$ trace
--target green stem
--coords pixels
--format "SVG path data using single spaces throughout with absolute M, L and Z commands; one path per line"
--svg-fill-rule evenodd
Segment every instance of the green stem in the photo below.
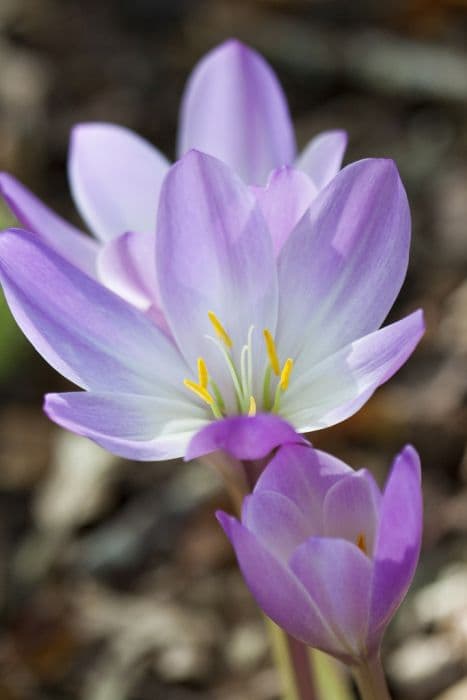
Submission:
M 391 700 L 384 673 L 379 655 L 376 655 L 358 666 L 352 668 L 353 675 L 360 693 L 361 700 Z
M 282 700 L 352 700 L 353 697 L 344 668 L 334 659 L 323 653 L 309 648 L 297 641 L 292 639 L 269 619 L 265 618 L 270 636 L 274 660 L 282 681 Z

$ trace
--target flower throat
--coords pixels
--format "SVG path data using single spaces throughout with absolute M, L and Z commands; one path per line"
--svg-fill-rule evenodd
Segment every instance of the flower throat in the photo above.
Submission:
M 234 386 L 238 413 L 253 416 L 257 413 L 258 403 L 253 391 L 253 374 L 252 339 L 254 326 L 250 326 L 247 342 L 242 348 L 240 358 L 240 367 L 236 366 L 232 353 L 233 342 L 227 331 L 214 312 L 209 311 L 208 316 L 215 333 L 215 337 L 207 335 L 207 339 L 214 343 L 221 353 L 225 361 Z M 264 411 L 278 412 L 282 393 L 287 390 L 291 373 L 293 368 L 293 360 L 289 358 L 281 365 L 273 336 L 268 329 L 264 329 L 263 334 L 265 346 L 267 363 L 263 378 L 262 389 L 261 406 Z M 184 379 L 184 385 L 209 406 L 215 418 L 222 418 L 226 416 L 226 406 L 219 387 L 209 372 L 205 360 L 199 356 L 197 363 L 198 381 Z

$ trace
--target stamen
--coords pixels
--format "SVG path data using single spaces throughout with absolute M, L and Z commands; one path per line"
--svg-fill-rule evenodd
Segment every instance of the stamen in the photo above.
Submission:
M 292 359 L 288 358 L 285 363 L 280 376 L 280 382 L 279 382 L 281 390 L 285 392 L 288 387 L 290 378 L 294 363 Z
M 209 380 L 209 375 L 206 364 L 203 358 L 199 356 L 197 363 L 198 369 L 199 385 L 205 389 L 207 389 L 208 384 Z
M 366 555 L 368 554 L 366 538 L 365 534 L 362 532 L 358 535 L 356 544 L 358 548 Z
M 208 311 L 208 316 L 211 323 L 218 337 L 224 344 L 228 349 L 232 348 L 233 344 L 232 340 L 220 321 L 216 315 L 213 311 Z
M 280 373 L 280 365 L 274 340 L 272 335 L 268 329 L 264 329 L 263 333 L 267 352 L 270 364 L 277 377 Z
M 250 397 L 249 403 L 248 416 L 252 417 L 256 415 L 256 410 L 257 410 L 255 398 L 252 394 Z
M 214 399 L 206 388 L 202 386 L 202 385 L 188 379 L 184 379 L 184 385 L 189 389 L 195 393 L 198 397 L 205 401 L 208 405 L 212 406 L 215 402 Z

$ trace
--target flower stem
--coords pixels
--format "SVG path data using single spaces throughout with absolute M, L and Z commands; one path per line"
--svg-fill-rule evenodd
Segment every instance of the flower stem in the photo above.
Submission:
M 302 643 L 288 635 L 286 636 L 288 647 L 290 662 L 295 682 L 297 697 L 300 700 L 318 700 L 318 696 L 314 678 L 313 667 L 313 661 L 308 652 L 308 648 Z
M 391 700 L 384 673 L 379 655 L 376 655 L 358 666 L 352 668 L 353 674 L 362 700 Z

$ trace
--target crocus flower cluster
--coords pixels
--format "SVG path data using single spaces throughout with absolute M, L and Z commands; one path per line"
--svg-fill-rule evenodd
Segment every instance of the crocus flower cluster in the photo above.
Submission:
M 406 194 L 393 161 L 364 159 L 340 169 L 347 139 L 341 130 L 316 136 L 298 159 L 286 101 L 274 73 L 257 53 L 231 40 L 203 58 L 189 80 L 182 103 L 177 162 L 172 166 L 157 150 L 131 131 L 111 124 L 81 124 L 73 130 L 69 155 L 69 178 L 74 201 L 96 241 L 60 218 L 10 175 L 0 174 L 0 191 L 23 226 L 0 233 L 0 281 L 13 314 L 26 336 L 51 365 L 84 391 L 47 395 L 44 409 L 55 422 L 124 457 L 145 460 L 200 456 L 221 449 L 237 460 L 256 461 L 279 449 L 244 502 L 241 522 L 223 513 L 218 516 L 234 547 L 246 581 L 263 610 L 297 639 L 355 665 L 377 654 L 386 625 L 407 591 L 418 558 L 421 528 L 420 472 L 417 453 L 408 446 L 397 458 L 383 494 L 367 471 L 355 472 L 332 456 L 314 450 L 298 435 L 335 424 L 349 417 L 408 359 L 424 331 L 420 310 L 381 329 L 406 275 L 410 240 L 410 217 Z M 252 487 L 260 472 L 255 464 L 248 486 Z
M 411 582 L 419 555 L 422 525 L 422 508 L 419 459 L 415 450 L 408 445 L 396 458 L 382 494 L 370 473 L 365 470 L 355 471 L 334 457 L 305 445 L 290 445 L 280 448 L 262 474 L 252 494 L 244 500 L 241 521 L 222 512 L 217 515 L 235 549 L 241 569 L 248 585 L 260 607 L 287 632 L 307 644 L 336 656 L 347 664 L 358 666 L 377 655 L 386 626 L 404 597 Z

